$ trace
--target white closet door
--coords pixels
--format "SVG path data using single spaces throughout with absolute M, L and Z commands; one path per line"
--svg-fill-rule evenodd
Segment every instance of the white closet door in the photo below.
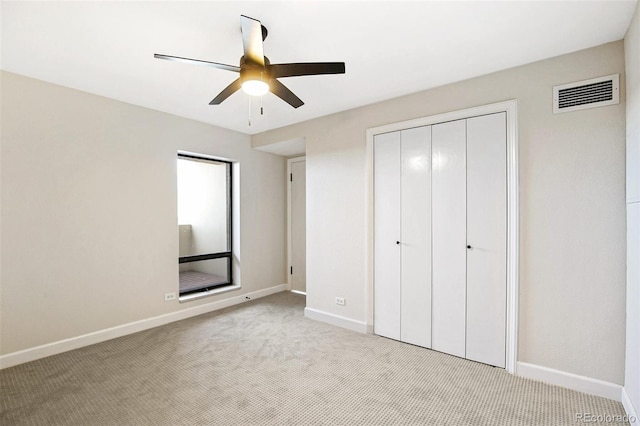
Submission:
M 427 126 L 401 131 L 401 224 L 402 228 L 401 249 L 401 341 L 425 347 L 431 347 L 431 181 L 431 127 Z
M 291 257 L 292 262 L 291 267 L 291 289 L 297 291 L 306 293 L 306 160 L 291 162 L 291 250 L 292 248 Z
M 467 119 L 467 243 L 470 247 L 467 251 L 467 328 L 466 357 L 472 360 L 504 368 L 506 353 L 506 219 L 507 209 L 506 176 L 506 113 L 500 113 Z
M 400 341 L 400 317 L 401 313 L 400 296 L 400 266 L 401 254 L 399 242 L 401 238 L 401 180 L 400 131 L 375 136 L 374 141 L 374 316 L 374 333 Z
M 465 357 L 466 305 L 466 168 L 465 148 L 466 142 L 465 119 L 432 126 L 432 242 L 433 246 L 432 333 L 432 349 L 462 357 Z

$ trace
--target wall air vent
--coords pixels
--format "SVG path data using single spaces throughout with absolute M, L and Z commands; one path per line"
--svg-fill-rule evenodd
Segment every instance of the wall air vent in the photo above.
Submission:
M 553 113 L 560 113 L 573 111 L 610 105 L 619 104 L 619 74 L 612 75 L 571 83 L 553 87 Z

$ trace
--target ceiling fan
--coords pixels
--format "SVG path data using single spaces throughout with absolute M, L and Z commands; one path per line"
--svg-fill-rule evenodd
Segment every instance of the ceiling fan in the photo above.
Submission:
M 161 54 L 154 54 L 155 58 L 195 64 L 237 72 L 240 76 L 217 95 L 209 104 L 218 105 L 241 88 L 248 94 L 254 96 L 261 96 L 270 91 L 296 109 L 305 103 L 277 79 L 287 77 L 327 74 L 345 74 L 345 62 L 327 62 L 271 64 L 268 58 L 263 54 L 263 42 L 267 36 L 267 29 L 256 19 L 241 15 L 241 28 L 244 53 L 238 66 L 224 64 Z

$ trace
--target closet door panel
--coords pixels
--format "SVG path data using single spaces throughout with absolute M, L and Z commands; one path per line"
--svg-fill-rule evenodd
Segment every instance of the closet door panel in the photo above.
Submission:
M 402 225 L 401 254 L 401 341 L 425 347 L 431 347 L 431 126 L 425 126 L 401 131 L 401 160 L 402 164 L 401 191 L 401 221 Z
M 506 352 L 506 241 L 507 198 L 506 177 L 506 113 L 499 113 L 467 119 L 467 244 L 471 246 L 467 251 L 467 326 L 466 357 L 472 360 L 504 368 Z
M 400 245 L 395 243 L 401 239 L 401 182 L 400 131 L 375 136 L 374 141 L 374 332 L 379 335 L 400 340 L 400 317 L 401 313 L 400 296 L 400 264 L 401 256 Z
M 432 348 L 436 350 L 465 358 L 466 274 L 466 133 L 465 119 L 432 126 L 432 248 L 433 252 L 432 327 Z

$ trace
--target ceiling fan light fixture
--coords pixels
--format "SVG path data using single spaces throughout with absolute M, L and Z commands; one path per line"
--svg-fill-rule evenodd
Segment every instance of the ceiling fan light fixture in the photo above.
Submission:
M 250 96 L 263 96 L 269 91 L 294 108 L 304 105 L 303 101 L 277 79 L 277 78 L 329 74 L 345 74 L 345 62 L 280 63 L 272 65 L 269 60 L 264 54 L 263 43 L 267 35 L 267 29 L 257 20 L 241 14 L 241 30 L 244 53 L 238 66 L 161 54 L 154 54 L 155 58 L 180 62 L 192 63 L 239 73 L 240 76 L 223 89 L 208 105 L 219 105 L 230 96 L 241 89 Z
M 262 96 L 266 94 L 269 90 L 269 85 L 265 82 L 259 79 L 247 79 L 242 84 L 242 88 L 245 93 L 251 96 Z

